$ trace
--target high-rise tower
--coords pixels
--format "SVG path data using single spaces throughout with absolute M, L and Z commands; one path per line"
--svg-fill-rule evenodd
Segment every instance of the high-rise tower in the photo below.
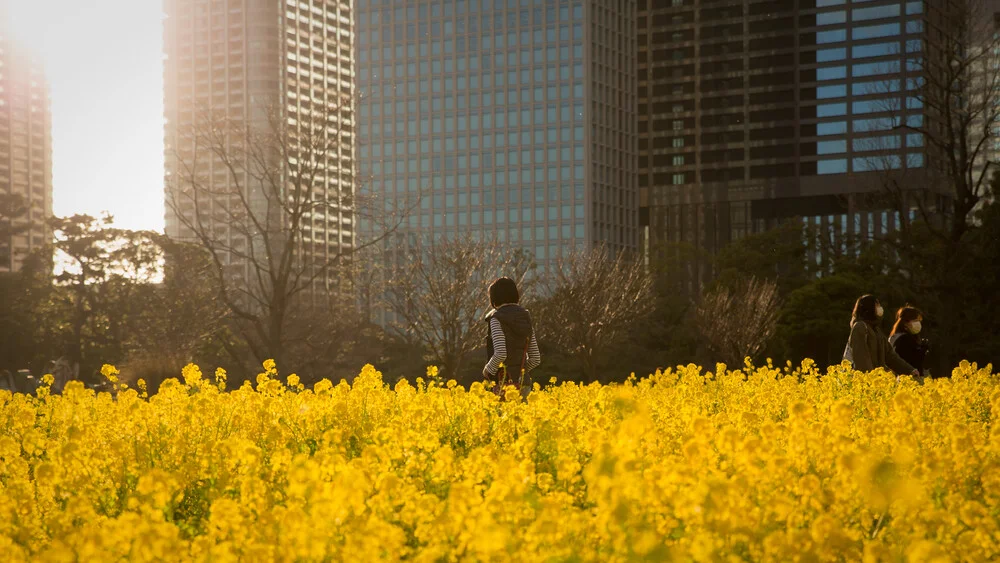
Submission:
M 215 241 L 234 277 L 248 276 L 248 263 L 257 261 L 274 276 L 281 265 L 270 259 L 288 235 L 297 237 L 295 258 L 308 264 L 299 276 L 320 291 L 330 288 L 331 274 L 307 270 L 343 254 L 355 243 L 351 199 L 354 193 L 354 73 L 352 51 L 354 37 L 350 0 L 166 0 L 165 44 L 166 186 L 166 233 L 174 238 Z M 260 291 L 269 291 L 266 283 L 258 283 Z
M 403 230 L 410 242 L 466 236 L 503 241 L 531 252 L 542 268 L 569 251 L 604 244 L 611 249 L 637 249 L 638 195 L 636 180 L 636 123 L 635 0 L 404 0 L 357 0 L 359 86 L 362 97 L 359 114 L 359 147 L 362 176 L 371 179 L 371 190 L 390 201 L 420 201 Z
M 4 210 L 5 215 L 13 211 L 12 216 L 0 218 L 0 272 L 18 270 L 27 254 L 49 243 L 51 236 L 47 221 L 52 214 L 52 169 L 51 118 L 49 88 L 40 61 L 10 36 L 9 23 L 0 11 L 0 196 L 12 209 Z
M 841 241 L 851 237 L 877 237 L 894 229 L 907 218 L 878 199 L 880 181 L 889 173 L 908 191 L 943 213 L 948 201 L 924 172 L 934 157 L 918 130 L 932 119 L 918 94 L 927 72 L 933 72 L 942 38 L 949 36 L 943 13 L 949 0 L 639 0 L 639 165 L 644 217 L 653 253 L 671 243 L 686 243 L 713 253 L 729 242 L 789 220 L 801 220 Z

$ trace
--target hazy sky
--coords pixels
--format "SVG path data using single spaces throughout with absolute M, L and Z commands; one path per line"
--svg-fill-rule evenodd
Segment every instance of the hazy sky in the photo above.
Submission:
M 43 57 L 51 89 L 53 120 L 53 156 L 54 214 L 112 212 L 119 227 L 163 230 L 162 0 L 0 0 L 7 5 L 13 34 Z

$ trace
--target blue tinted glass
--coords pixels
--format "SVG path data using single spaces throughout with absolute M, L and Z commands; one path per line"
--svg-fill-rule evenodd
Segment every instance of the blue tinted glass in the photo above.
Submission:
M 922 20 L 912 20 L 906 22 L 906 33 L 919 33 L 923 32 L 924 28 Z
M 846 89 L 847 91 L 846 85 L 833 85 L 829 86 L 817 87 L 817 99 L 823 99 L 845 97 L 847 94 Z
M 847 109 L 846 103 L 837 103 L 835 104 L 825 104 L 817 106 L 817 116 L 820 117 L 841 116 L 846 115 Z
M 833 160 L 821 160 L 817 162 L 817 173 L 822 175 L 827 174 L 839 174 L 847 172 L 847 159 L 835 159 Z
M 817 25 L 821 26 L 826 25 L 838 24 L 846 22 L 846 12 L 842 10 L 838 11 L 818 13 L 816 16 Z
M 917 153 L 911 153 L 907 155 L 907 168 L 922 168 L 924 164 L 924 158 L 923 154 Z
M 852 143 L 852 147 L 855 152 L 882 151 L 889 150 L 896 150 L 901 148 L 901 138 L 897 135 L 888 135 L 890 136 L 870 137 L 855 139 Z
M 816 8 L 823 7 L 840 5 L 844 5 L 846 0 L 816 0 Z
M 862 101 L 857 101 L 852 103 L 852 114 L 861 114 L 888 111 L 899 105 L 897 104 L 893 104 L 886 100 L 866 100 Z
M 886 117 L 887 118 L 878 118 L 858 120 L 853 121 L 852 126 L 852 130 L 856 133 L 865 132 L 886 131 L 891 130 L 895 124 L 895 119 Z
M 916 1 L 912 2 L 906 2 L 906 14 L 910 15 L 923 13 L 923 1 Z
M 922 134 L 916 133 L 906 135 L 906 142 L 908 147 L 922 147 L 924 144 L 924 139 Z
M 837 30 L 816 32 L 816 44 L 833 43 L 846 41 L 847 35 L 846 30 L 842 29 Z
M 906 41 L 906 53 L 922 52 L 922 40 L 916 39 Z
M 846 152 L 847 146 L 846 140 L 837 140 L 835 141 L 825 141 L 817 143 L 817 154 L 822 155 L 842 153 Z
M 852 32 L 852 38 L 856 40 L 863 39 L 868 39 L 882 37 L 887 37 L 900 34 L 901 27 L 899 23 L 887 23 L 878 25 L 854 28 Z
M 837 122 L 823 122 L 817 124 L 817 135 L 822 136 L 846 134 L 847 130 L 847 123 L 843 121 L 839 121 Z
M 865 45 L 860 45 L 852 47 L 852 58 L 857 59 L 892 55 L 896 55 L 900 53 L 900 47 L 898 42 L 891 42 L 887 43 L 881 43 Z
M 824 67 L 816 69 L 817 75 L 817 81 L 836 80 L 846 78 L 846 67 L 842 66 L 836 67 Z
M 860 21 L 896 17 L 900 15 L 900 4 L 890 4 L 881 6 L 867 8 L 855 9 L 852 12 L 852 21 Z
M 881 62 L 867 63 L 852 65 L 852 77 L 862 77 L 873 76 L 883 74 L 890 74 L 898 71 L 899 63 L 895 61 L 885 61 Z
M 877 81 L 869 82 L 860 82 L 852 84 L 852 94 L 856 96 L 882 94 L 901 91 L 901 81 L 897 78 Z
M 877 155 L 879 156 L 854 158 L 852 162 L 852 167 L 855 172 L 862 172 L 882 170 L 895 169 L 901 168 L 901 159 L 899 155 Z
M 835 48 L 831 49 L 822 49 L 817 51 L 817 62 L 825 62 L 842 60 L 846 59 L 846 48 Z

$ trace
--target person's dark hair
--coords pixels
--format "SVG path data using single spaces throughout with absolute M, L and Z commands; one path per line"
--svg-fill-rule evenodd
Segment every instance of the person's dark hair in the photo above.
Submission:
M 908 304 L 897 311 L 896 320 L 891 333 L 890 336 L 894 335 L 899 332 L 906 332 L 906 326 L 912 322 L 922 318 L 923 316 L 922 312 L 916 308 Z
M 873 295 L 868 294 L 860 297 L 857 301 L 854 308 L 852 316 L 852 325 L 859 320 L 867 323 L 873 326 L 878 323 L 878 318 L 876 312 L 876 307 L 879 303 L 878 299 Z
M 515 304 L 519 302 L 519 293 L 516 284 L 513 279 L 506 277 L 501 277 L 491 284 L 489 288 L 489 296 L 491 304 L 494 308 L 509 304 Z

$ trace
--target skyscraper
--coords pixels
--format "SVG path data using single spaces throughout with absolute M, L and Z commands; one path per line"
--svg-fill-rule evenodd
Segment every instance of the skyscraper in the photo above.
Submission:
M 639 170 L 648 239 L 653 250 L 670 243 L 688 243 L 712 253 L 729 242 L 792 219 L 820 228 L 842 241 L 855 236 L 876 237 L 897 227 L 903 218 L 877 197 L 884 174 L 918 177 L 931 158 L 923 136 L 905 128 L 904 123 L 920 128 L 928 116 L 917 94 L 939 38 L 946 34 L 935 1 L 783 0 L 761 1 L 705 0 L 639 0 Z M 903 180 L 938 210 L 948 205 L 935 187 Z
M 360 171 L 373 192 L 390 201 L 420 201 L 397 239 L 413 245 L 421 241 L 470 235 L 482 239 L 497 239 L 530 251 L 543 268 L 567 252 L 606 243 L 611 249 L 637 249 L 638 195 L 636 183 L 635 54 L 635 1 L 595 0 L 357 0 L 359 86 L 362 98 L 359 114 Z
M 181 239 L 206 239 L 220 249 L 235 277 L 246 276 L 249 262 L 265 263 L 288 236 L 296 236 L 297 259 L 315 265 L 335 258 L 354 245 L 353 213 L 349 202 L 354 190 L 353 30 L 350 0 L 307 0 L 278 2 L 265 0 L 166 0 L 165 8 L 166 219 L 166 234 Z M 327 274 L 306 271 L 303 275 L 321 291 L 332 282 Z M 273 275 L 280 266 L 272 260 L 263 266 Z M 295 232 L 290 231 L 291 214 L 295 214 Z
M 27 254 L 51 242 L 51 235 L 47 220 L 52 214 L 52 169 L 51 118 L 49 88 L 40 62 L 9 36 L 9 25 L 4 13 L 0 10 L 0 197 L 9 205 L 16 198 L 20 203 L 14 218 L 0 217 L 0 272 L 18 270 Z

